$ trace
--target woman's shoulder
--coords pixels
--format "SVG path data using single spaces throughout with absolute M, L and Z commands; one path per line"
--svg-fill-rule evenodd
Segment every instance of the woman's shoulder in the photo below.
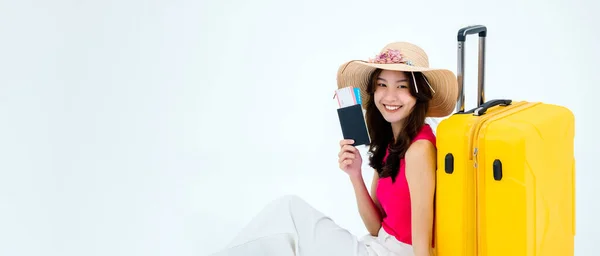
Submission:
M 414 143 L 420 140 L 426 140 L 432 143 L 434 147 L 435 145 L 436 147 L 436 137 L 433 131 L 433 130 L 429 124 L 424 124 L 421 128 L 419 132 L 412 141 L 414 145 Z
M 416 135 L 406 152 L 406 157 L 407 161 L 413 161 L 420 162 L 426 159 L 434 159 L 437 151 L 436 146 L 436 139 L 432 129 L 427 123 L 421 129 L 417 136 Z
M 423 158 L 427 158 L 431 155 L 435 155 L 437 151 L 436 146 L 436 138 L 431 127 L 427 124 L 424 124 L 419 133 L 415 137 L 412 141 L 405 154 L 407 159 L 419 160 L 419 162 Z

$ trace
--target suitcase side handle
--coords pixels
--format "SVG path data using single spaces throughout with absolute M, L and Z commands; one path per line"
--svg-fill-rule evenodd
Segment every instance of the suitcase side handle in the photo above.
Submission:
M 485 60 L 485 45 L 487 34 L 487 27 L 482 25 L 474 25 L 472 26 L 464 27 L 459 30 L 457 35 L 458 47 L 458 65 L 457 76 L 459 88 L 459 93 L 457 101 L 456 110 L 457 113 L 464 113 L 465 109 L 464 82 L 464 73 L 465 54 L 464 49 L 467 36 L 473 34 L 478 34 L 479 38 L 479 45 L 478 76 L 478 88 L 477 107 L 479 107 L 485 102 L 484 91 L 484 82 Z
M 489 108 L 500 105 L 505 106 L 512 104 L 512 100 L 508 99 L 498 99 L 496 100 L 492 100 L 483 104 L 483 105 L 468 112 L 473 112 L 473 115 L 478 116 L 484 115 Z

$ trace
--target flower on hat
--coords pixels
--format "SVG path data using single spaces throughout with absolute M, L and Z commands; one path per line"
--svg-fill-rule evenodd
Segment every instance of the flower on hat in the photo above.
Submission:
M 411 61 L 404 58 L 404 57 L 399 50 L 391 49 L 387 49 L 387 50 L 375 56 L 375 58 L 370 58 L 369 61 L 370 63 L 385 64 L 403 64 L 412 65 Z

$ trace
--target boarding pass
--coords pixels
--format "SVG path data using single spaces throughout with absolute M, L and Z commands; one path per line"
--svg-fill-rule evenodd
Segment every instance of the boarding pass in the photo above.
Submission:
M 350 86 L 336 90 L 335 92 L 335 96 L 337 99 L 338 103 L 338 107 L 342 108 L 358 104 L 362 104 L 360 94 L 360 90 L 361 89 Z

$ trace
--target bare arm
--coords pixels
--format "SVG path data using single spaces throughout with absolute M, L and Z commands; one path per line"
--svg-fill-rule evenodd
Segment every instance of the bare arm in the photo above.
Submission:
M 379 203 L 376 197 L 375 190 L 378 178 L 377 172 L 376 171 L 371 186 L 371 194 L 370 196 L 363 179 L 362 175 L 358 175 L 350 176 L 351 181 L 354 188 L 355 193 L 358 207 L 360 215 L 363 221 L 368 232 L 373 236 L 377 236 L 381 226 L 382 218 L 382 213 L 380 209 Z
M 435 181 L 436 159 L 436 150 L 432 143 L 426 140 L 418 140 L 410 146 L 406 153 L 406 176 L 411 195 L 412 237 L 413 248 L 416 256 L 431 255 L 432 249 L 432 237 L 434 202 Z
M 379 176 L 376 170 L 372 179 L 371 190 L 371 196 L 374 203 L 379 211 L 381 220 L 382 222 L 382 220 L 386 215 L 381 206 L 376 194 L 379 177 Z
M 340 147 L 339 160 L 340 168 L 349 175 L 351 182 L 353 186 L 360 215 L 364 223 L 366 228 L 371 235 L 377 236 L 381 225 L 382 219 L 380 209 L 375 190 L 378 179 L 377 171 L 375 174 L 371 188 L 372 195 L 370 195 L 364 182 L 361 169 L 362 159 L 358 150 L 356 147 L 352 146 L 353 140 L 344 139 L 340 141 Z

